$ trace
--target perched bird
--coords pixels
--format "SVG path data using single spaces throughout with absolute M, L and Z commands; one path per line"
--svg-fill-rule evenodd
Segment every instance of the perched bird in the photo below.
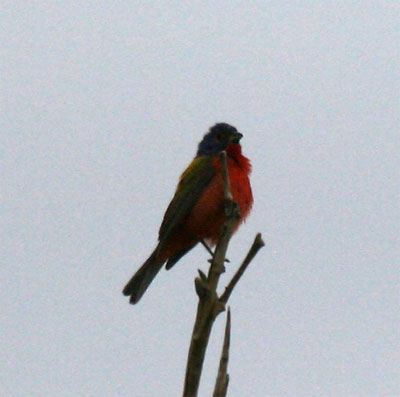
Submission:
M 197 154 L 191 163 L 181 176 L 173 198 L 166 211 L 159 232 L 158 245 L 150 256 L 129 281 L 123 290 L 123 294 L 130 297 L 130 303 L 134 304 L 138 302 L 165 262 L 167 271 L 188 252 L 201 241 L 206 241 L 211 247 L 217 243 L 224 222 L 226 218 L 224 204 L 222 167 L 219 155 L 221 151 L 225 150 L 227 154 L 227 161 L 232 194 L 240 209 L 241 217 L 236 226 L 235 231 L 248 215 L 252 207 L 253 199 L 249 178 L 251 167 L 250 161 L 242 155 L 239 141 L 244 136 L 234 127 L 225 123 L 218 123 L 209 129 L 198 146 Z

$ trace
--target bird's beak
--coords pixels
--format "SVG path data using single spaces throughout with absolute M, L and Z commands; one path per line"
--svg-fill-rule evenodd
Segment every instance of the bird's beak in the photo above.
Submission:
M 242 134 L 238 132 L 234 132 L 231 136 L 229 140 L 230 140 L 231 144 L 232 143 L 238 144 L 240 141 L 240 140 L 243 136 Z

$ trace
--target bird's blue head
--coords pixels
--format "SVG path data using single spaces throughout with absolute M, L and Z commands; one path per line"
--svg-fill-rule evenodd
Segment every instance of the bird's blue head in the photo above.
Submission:
M 226 149 L 229 144 L 238 144 L 243 135 L 238 132 L 236 128 L 226 123 L 218 123 L 211 127 L 208 131 L 203 138 L 198 147 L 197 156 L 212 155 L 220 152 Z

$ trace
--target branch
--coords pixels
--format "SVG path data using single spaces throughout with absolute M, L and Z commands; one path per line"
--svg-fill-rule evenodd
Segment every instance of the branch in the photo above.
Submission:
M 225 151 L 220 152 L 220 159 L 222 166 L 223 184 L 223 188 L 225 203 L 225 211 L 227 218 L 223 226 L 221 235 L 217 244 L 208 275 L 208 284 L 210 289 L 216 291 L 220 275 L 224 272 L 224 264 L 228 245 L 234 231 L 234 229 L 241 216 L 238 204 L 233 199 L 231 191 L 228 167 L 227 162 L 227 156 Z
M 230 309 L 228 308 L 224 339 L 223 347 L 221 355 L 218 373 L 214 390 L 213 397 L 225 397 L 227 393 L 227 390 L 229 382 L 229 376 L 227 372 L 228 363 L 229 359 L 230 337 L 231 327 L 231 316 Z
M 265 245 L 264 241 L 262 239 L 261 233 L 258 233 L 256 236 L 254 241 L 248 253 L 243 262 L 227 286 L 224 292 L 220 298 L 220 302 L 226 304 L 234 288 L 240 279 L 243 275 L 248 266 L 261 248 Z
M 225 151 L 221 151 L 223 152 L 220 152 L 220 158 L 222 165 L 223 186 L 224 197 L 226 201 L 232 201 L 233 203 L 233 196 L 232 196 L 230 183 L 229 174 L 227 163 L 227 156 Z
M 230 189 L 229 176 L 227 164 L 226 151 L 220 153 L 224 186 L 225 210 L 227 217 L 222 229 L 221 234 L 212 259 L 207 278 L 200 273 L 200 277 L 195 279 L 195 283 L 196 291 L 199 297 L 196 318 L 192 334 L 191 342 L 188 355 L 184 388 L 183 397 L 193 397 L 197 396 L 200 379 L 206 350 L 212 326 L 218 314 L 224 310 L 224 306 L 220 303 L 216 292 L 220 276 L 224 271 L 224 262 L 228 245 L 237 223 L 240 218 L 239 206 L 234 201 Z
M 226 153 L 224 151 L 220 153 L 220 158 L 222 169 L 226 219 L 223 225 L 221 232 L 214 254 L 212 255 L 211 264 L 207 276 L 200 270 L 199 275 L 195 280 L 195 286 L 197 294 L 199 298 L 195 322 L 193 329 L 187 362 L 183 397 L 196 397 L 198 393 L 198 389 L 206 351 L 208 345 L 210 333 L 214 322 L 219 313 L 225 310 L 225 305 L 234 287 L 247 267 L 258 251 L 264 244 L 259 233 L 256 238 L 244 262 L 227 287 L 224 294 L 220 300 L 217 294 L 217 289 L 220 277 L 224 270 L 224 263 L 229 242 L 236 226 L 241 217 L 238 204 L 234 200 L 231 192 Z M 225 376 L 221 375 L 223 382 L 217 380 L 216 388 L 222 383 L 224 386 L 225 394 L 214 394 L 215 397 L 222 397 L 226 395 L 228 376 L 225 369 Z M 228 312 L 227 329 L 225 335 L 224 348 L 229 349 L 230 315 Z M 224 351 L 222 354 L 220 367 L 222 367 L 221 372 L 224 372 L 223 366 L 227 367 L 228 353 Z

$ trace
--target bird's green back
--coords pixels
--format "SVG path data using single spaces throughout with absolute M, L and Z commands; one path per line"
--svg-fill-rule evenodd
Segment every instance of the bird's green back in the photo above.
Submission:
M 199 156 L 194 159 L 181 176 L 173 198 L 165 213 L 159 232 L 159 240 L 161 244 L 164 241 L 173 233 L 175 229 L 190 213 L 204 190 L 208 185 L 215 174 L 215 169 L 213 165 L 211 156 Z

